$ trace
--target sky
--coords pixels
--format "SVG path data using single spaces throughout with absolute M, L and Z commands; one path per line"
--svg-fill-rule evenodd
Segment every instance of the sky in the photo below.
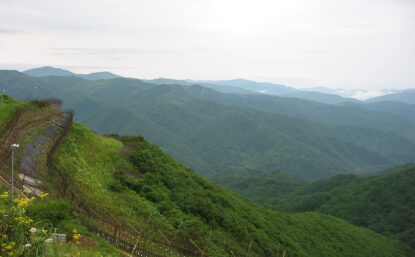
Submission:
M 376 92 L 381 89 L 399 89 L 415 87 L 415 0 L 251 0 L 72 0 L 68 1 L 54 0 L 0 0 L 0 69 L 12 69 L 23 70 L 46 65 L 68 69 L 79 74 L 107 70 L 124 76 L 148 79 L 154 78 L 193 79 L 213 80 L 241 78 L 279 83 L 295 87 L 321 87 L 370 90 Z

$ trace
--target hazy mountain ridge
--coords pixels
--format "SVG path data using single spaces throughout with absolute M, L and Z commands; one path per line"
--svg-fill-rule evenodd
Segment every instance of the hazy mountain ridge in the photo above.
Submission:
M 358 100 L 351 98 L 346 98 L 338 95 L 332 94 L 315 92 L 311 91 L 299 91 L 297 92 L 287 93 L 282 95 L 282 96 L 287 97 L 291 97 L 304 99 L 322 103 L 329 104 L 337 104 L 347 102 L 359 102 Z
M 83 78 L 89 80 L 111 79 L 122 77 L 120 76 L 107 71 L 101 72 L 96 72 L 88 74 L 77 74 L 63 69 L 47 66 L 43 67 L 41 67 L 27 70 L 22 73 L 24 73 L 28 75 L 38 77 L 53 76 L 68 77 L 73 76 Z
M 257 93 L 266 94 L 276 95 L 280 95 L 297 91 L 298 90 L 284 85 L 267 82 L 259 82 L 250 80 L 242 79 L 234 79 L 232 80 L 189 80 L 195 84 L 210 84 L 223 85 L 235 87 Z
M 67 107 L 74 108 L 77 113 L 76 119 L 86 123 L 96 130 L 107 133 L 119 133 L 124 134 L 141 133 L 183 162 L 205 174 L 214 174 L 238 170 L 253 169 L 268 171 L 277 169 L 286 170 L 297 176 L 316 179 L 346 172 L 369 172 L 412 161 L 415 150 L 415 123 L 403 117 L 383 112 L 362 109 L 354 106 L 327 105 L 299 99 L 260 95 L 225 94 L 199 86 L 158 85 L 135 79 L 120 78 L 109 80 L 90 81 L 75 77 L 32 77 L 16 72 L 1 71 L 0 76 L 0 83 L 7 85 L 7 92 L 22 99 L 30 99 L 40 97 L 61 97 Z
M 291 87 L 285 85 L 267 82 L 260 82 L 243 79 L 221 80 L 182 80 L 163 78 L 157 78 L 159 79 L 143 80 L 147 82 L 160 85 L 165 84 L 172 84 L 189 86 L 194 85 L 200 85 L 204 87 L 209 88 L 222 93 L 239 94 L 259 94 L 274 95 L 298 98 L 328 104 L 337 104 L 347 102 L 359 102 L 359 100 L 366 100 L 370 102 L 381 101 L 387 101 L 393 98 L 385 96 L 398 93 L 400 95 L 392 100 L 406 103 L 413 104 L 412 95 L 408 96 L 406 94 L 412 90 L 405 90 L 354 90 L 334 89 L 321 87 L 298 89 Z M 38 77 L 49 76 L 75 76 L 89 80 L 110 79 L 122 77 L 109 72 L 96 72 L 88 74 L 77 74 L 70 71 L 55 67 L 45 66 L 24 71 L 25 74 Z
M 386 95 L 373 98 L 369 99 L 368 102 L 372 102 L 389 101 L 394 101 L 401 102 L 409 104 L 415 104 L 415 89 L 408 89 L 400 92 Z

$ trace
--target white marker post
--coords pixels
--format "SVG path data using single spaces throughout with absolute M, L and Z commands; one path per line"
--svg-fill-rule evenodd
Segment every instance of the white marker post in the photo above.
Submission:
M 12 164 L 12 170 L 11 187 L 11 198 L 13 202 L 14 192 L 14 149 L 15 149 L 19 148 L 19 144 L 12 144 L 11 146 L 12 150 L 12 154 L 11 158 Z

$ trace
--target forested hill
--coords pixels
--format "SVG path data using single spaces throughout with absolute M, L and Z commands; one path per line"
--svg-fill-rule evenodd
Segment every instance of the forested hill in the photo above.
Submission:
M 83 122 L 99 132 L 126 134 L 142 134 L 181 161 L 205 175 L 211 176 L 228 172 L 250 170 L 264 171 L 283 170 L 299 178 L 317 179 L 347 172 L 362 173 L 374 171 L 410 162 L 415 160 L 415 121 L 407 117 L 375 109 L 366 109 L 359 106 L 328 105 L 299 99 L 260 95 L 247 95 L 225 94 L 199 86 L 167 85 L 157 85 L 134 79 L 119 78 L 106 80 L 90 81 L 76 77 L 32 77 L 16 71 L 0 71 L 0 82 L 10 94 L 20 99 L 57 97 L 63 99 L 65 106 L 75 109 L 77 120 Z
M 370 231 L 353 226 L 339 219 L 330 216 L 313 213 L 287 214 L 263 208 L 244 200 L 197 175 L 191 170 L 176 162 L 157 147 L 149 143 L 141 137 L 134 136 L 109 138 L 97 135 L 81 125 L 75 125 L 60 146 L 55 156 L 55 166 L 71 190 L 78 190 L 76 195 L 91 207 L 121 222 L 126 222 L 142 230 L 146 230 L 152 236 L 161 236 L 156 230 L 162 230 L 165 235 L 175 235 L 175 242 L 180 242 L 183 247 L 192 247 L 189 238 L 201 246 L 209 245 L 207 253 L 210 256 L 231 256 L 231 251 L 239 256 L 244 255 L 252 241 L 250 256 L 383 256 L 402 256 L 407 254 L 394 242 Z
M 342 218 L 353 224 L 365 227 L 390 237 L 398 239 L 415 249 L 415 165 L 408 165 L 367 177 L 361 177 L 354 175 L 339 175 L 326 180 L 317 181 L 312 183 L 297 180 L 281 173 L 275 173 L 253 176 L 245 175 L 245 178 L 231 176 L 226 179 L 222 178 L 221 182 L 234 190 L 251 199 L 274 207 L 280 210 L 295 212 L 314 211 Z

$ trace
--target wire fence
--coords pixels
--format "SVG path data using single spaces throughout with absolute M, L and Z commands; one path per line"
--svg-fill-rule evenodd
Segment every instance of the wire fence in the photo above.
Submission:
M 197 249 L 187 249 L 170 242 L 169 243 L 151 237 L 147 234 L 139 234 L 137 229 L 130 225 L 117 222 L 109 213 L 105 213 L 106 218 L 98 211 L 94 210 L 91 205 L 86 203 L 78 197 L 81 191 L 76 189 L 69 176 L 60 171 L 53 161 L 53 157 L 58 147 L 69 131 L 73 123 L 74 112 L 71 110 L 66 110 L 62 113 L 65 115 L 65 121 L 62 125 L 62 131 L 56 139 L 47 156 L 47 166 L 53 171 L 58 173 L 60 177 L 60 191 L 69 198 L 76 208 L 80 217 L 83 217 L 87 225 L 92 220 L 99 223 L 101 228 L 106 228 L 106 231 L 99 229 L 95 226 L 88 226 L 88 229 L 94 232 L 99 236 L 115 246 L 128 252 L 134 256 L 155 257 L 191 257 L 200 256 Z M 209 257 L 205 253 L 203 256 Z
M 85 197 L 81 198 L 82 190 L 75 185 L 70 175 L 60 170 L 55 164 L 53 160 L 53 156 L 62 141 L 69 131 L 73 123 L 74 112 L 71 110 L 66 110 L 62 113 L 65 115 L 65 121 L 62 125 L 62 130 L 60 134 L 56 139 L 47 156 L 47 164 L 50 170 L 54 172 L 60 178 L 58 183 L 59 191 L 71 201 L 75 208 L 79 217 L 87 227 L 99 237 L 105 240 L 116 247 L 128 253 L 133 256 L 148 257 L 210 257 L 207 253 L 207 245 L 202 249 L 191 239 L 186 240 L 182 239 L 182 243 L 187 241 L 189 248 L 186 248 L 181 245 L 177 245 L 174 240 L 169 240 L 167 237 L 168 233 L 163 233 L 160 229 L 158 231 L 165 240 L 161 240 L 154 237 L 144 231 L 141 231 L 130 224 L 124 224 L 120 222 L 109 213 L 97 210 L 93 208 L 93 204 L 85 202 Z M 239 254 L 236 256 L 245 256 L 245 254 Z M 232 257 L 236 255 L 231 251 Z
M 100 237 L 117 247 L 129 253 L 134 256 L 153 257 L 194 257 L 203 256 L 210 257 L 206 254 L 202 254 L 196 249 L 190 249 L 177 245 L 171 241 L 168 242 L 157 239 L 144 231 L 140 232 L 130 224 L 124 224 L 116 221 L 109 213 L 105 213 L 106 218 L 98 211 L 94 210 L 91 206 L 80 199 L 71 189 L 70 189 L 65 191 L 66 193 L 78 212 L 78 217 L 83 220 L 83 224 L 87 226 L 89 230 L 95 232 Z

